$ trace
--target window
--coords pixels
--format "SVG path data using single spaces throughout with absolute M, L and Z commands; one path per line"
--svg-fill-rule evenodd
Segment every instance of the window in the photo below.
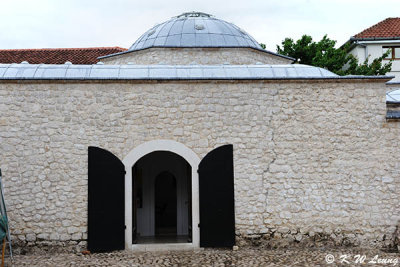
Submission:
M 389 55 L 384 59 L 389 59 L 387 60 L 394 59 L 400 59 L 400 46 L 392 47 L 387 46 L 383 46 L 383 51 L 382 49 L 383 54 L 387 52 L 389 49 Z
M 393 54 L 394 54 L 393 58 L 398 59 L 400 59 L 400 47 L 395 47 L 393 48 L 394 52 Z

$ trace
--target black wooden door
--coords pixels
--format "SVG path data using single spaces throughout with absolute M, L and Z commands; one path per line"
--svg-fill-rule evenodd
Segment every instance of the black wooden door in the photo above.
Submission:
M 125 175 L 125 171 L 123 163 L 114 155 L 109 151 L 96 147 L 89 147 L 88 152 L 88 245 L 88 249 L 92 252 L 104 252 L 124 249 L 125 244 L 125 198 L 124 191 L 125 185 L 124 181 Z
M 200 212 L 200 247 L 232 247 L 235 243 L 234 198 L 233 149 L 233 145 L 225 145 L 215 149 L 207 154 L 202 160 L 199 165 L 199 190 Z

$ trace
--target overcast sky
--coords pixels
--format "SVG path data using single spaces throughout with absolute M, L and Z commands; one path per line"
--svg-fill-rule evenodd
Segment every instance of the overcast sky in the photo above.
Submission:
M 286 37 L 298 38 L 304 34 L 308 34 L 318 41 L 325 34 L 338 41 L 338 45 L 342 44 L 353 35 L 374 24 L 388 17 L 400 17 L 400 0 L 281 0 L 228 0 L 224 1 L 210 0 L 193 1 L 187 0 L 155 0 L 47 0 L 0 0 L 0 49 L 76 47 L 119 46 L 128 48 L 141 34 L 156 24 L 187 11 L 199 11 L 209 13 L 219 18 L 235 24 L 246 31 L 258 41 L 266 44 L 269 50 L 276 51 L 276 46 Z

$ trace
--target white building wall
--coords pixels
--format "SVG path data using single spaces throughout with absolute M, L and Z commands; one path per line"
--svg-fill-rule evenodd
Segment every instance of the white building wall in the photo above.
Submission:
M 349 52 L 359 59 L 359 63 L 362 64 L 369 55 L 369 61 L 367 62 L 371 63 L 374 59 L 382 56 L 383 54 L 383 46 L 400 46 L 400 44 L 398 43 L 392 43 L 388 42 L 382 43 L 360 42 L 360 45 L 358 45 Z M 387 73 L 387 75 L 394 76 L 396 77 L 391 81 L 400 81 L 400 60 L 393 60 L 392 63 L 392 67 L 391 72 Z M 389 61 L 384 59 L 383 63 L 388 63 Z
M 357 46 L 353 48 L 350 52 L 350 54 L 351 54 L 357 58 L 358 58 L 359 62 L 364 62 L 366 57 L 365 58 L 366 52 L 366 48 L 362 46 Z

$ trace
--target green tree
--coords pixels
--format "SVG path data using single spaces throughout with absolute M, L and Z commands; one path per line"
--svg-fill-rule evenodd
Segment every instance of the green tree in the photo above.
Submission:
M 392 63 L 391 61 L 385 64 L 381 61 L 388 56 L 389 52 L 387 52 L 381 57 L 374 59 L 370 64 L 368 57 L 363 63 L 359 64 L 357 58 L 351 54 L 348 54 L 349 45 L 346 45 L 340 48 L 335 48 L 336 42 L 337 41 L 329 39 L 326 34 L 319 42 L 313 41 L 312 37 L 308 35 L 303 35 L 299 40 L 295 41 L 290 38 L 286 38 L 282 41 L 281 46 L 277 45 L 277 52 L 280 54 L 289 56 L 295 58 L 297 63 L 315 66 L 327 69 L 339 75 L 383 75 L 390 71 Z

